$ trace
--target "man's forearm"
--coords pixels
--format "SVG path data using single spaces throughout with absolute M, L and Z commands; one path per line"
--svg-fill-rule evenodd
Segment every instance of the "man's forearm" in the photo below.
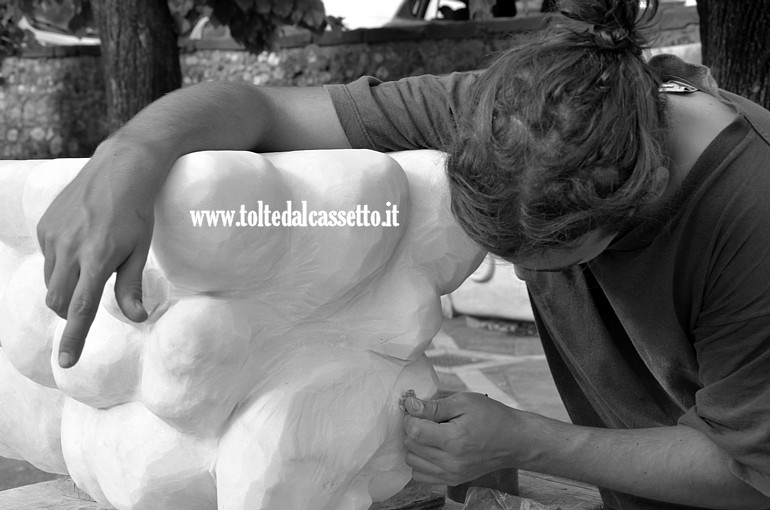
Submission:
M 538 422 L 530 429 L 537 431 L 538 437 L 531 443 L 537 445 L 530 460 L 523 468 L 571 478 L 622 492 L 661 501 L 709 508 L 740 509 L 770 509 L 770 499 L 735 477 L 727 468 L 729 457 L 704 435 L 695 429 L 683 426 L 628 430 L 615 430 L 581 427 L 541 417 L 530 416 Z
M 259 90 L 246 84 L 228 83 L 205 83 L 177 90 L 159 99 L 141 111 L 110 139 L 117 144 L 142 144 L 160 152 L 180 155 L 198 150 L 217 149 L 247 150 L 254 147 L 263 131 L 260 120 L 265 121 L 265 101 Z
M 182 155 L 199 150 L 254 150 L 263 152 L 323 148 L 345 148 L 349 146 L 328 94 L 321 88 L 276 88 L 255 86 L 244 83 L 221 83 L 211 82 L 183 88 L 166 95 L 145 108 L 103 144 L 104 148 L 117 152 L 124 148 L 144 148 L 155 158 L 156 167 L 164 167 Z
M 147 107 L 101 145 L 80 172 L 56 197 L 38 224 L 38 240 L 46 260 L 44 277 L 48 288 L 47 305 L 67 322 L 60 341 L 59 363 L 64 369 L 73 366 L 80 357 L 87 333 L 95 317 L 105 282 L 116 271 L 115 295 L 122 311 L 133 321 L 143 321 L 148 316 L 142 305 L 141 280 L 152 234 L 154 201 L 176 159 L 186 153 L 203 150 L 257 150 L 261 152 L 324 148 L 345 148 L 350 147 L 329 95 L 323 88 L 293 88 L 275 89 L 235 83 L 206 83 L 173 92 Z

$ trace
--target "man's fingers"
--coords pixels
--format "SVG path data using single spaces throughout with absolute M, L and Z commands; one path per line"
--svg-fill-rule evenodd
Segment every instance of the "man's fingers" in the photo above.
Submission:
M 412 478 L 419 482 L 436 485 L 453 484 L 454 480 L 449 480 L 443 469 L 433 462 L 411 452 L 407 452 L 405 460 L 407 464 L 413 469 Z
M 404 443 L 408 451 L 413 453 L 424 459 L 439 464 L 447 459 L 447 453 L 438 446 L 428 445 L 422 442 L 417 441 L 408 436 L 405 439 Z
M 412 416 L 429 420 L 439 423 L 445 422 L 457 417 L 463 413 L 453 405 L 454 401 L 451 397 L 437 400 L 421 400 L 415 397 L 406 398 L 405 407 L 409 414 Z
M 79 274 L 79 269 L 77 265 L 68 263 L 67 257 L 60 257 L 57 264 L 51 269 L 51 274 L 47 282 L 46 306 L 52 310 L 61 318 L 66 319 L 72 296 L 78 282 Z M 46 274 L 49 269 L 46 267 Z M 46 266 L 48 262 L 46 259 Z
M 451 424 L 441 424 L 428 420 L 407 415 L 404 418 L 404 429 L 409 440 L 424 446 L 442 449 L 446 447 L 447 438 L 454 437 L 448 431 L 447 427 L 451 427 Z
M 78 282 L 69 305 L 67 316 L 67 322 L 60 343 L 58 360 L 61 368 L 68 368 L 76 364 L 80 357 L 84 345 L 85 339 L 96 314 L 107 277 L 90 275 L 81 272 L 81 277 Z
M 115 289 L 115 297 L 120 308 L 126 317 L 135 322 L 142 322 L 147 319 L 147 314 L 142 302 L 142 276 L 143 270 L 147 257 L 147 250 L 137 247 L 128 258 L 117 270 Z
M 44 281 L 46 288 L 49 288 L 51 280 L 56 263 L 56 258 L 54 254 L 46 254 L 44 249 L 43 253 L 44 255 Z

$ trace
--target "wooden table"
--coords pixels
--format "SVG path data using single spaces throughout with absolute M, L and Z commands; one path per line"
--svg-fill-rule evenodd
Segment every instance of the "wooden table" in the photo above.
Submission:
M 0 492 L 0 510 L 110 510 L 108 508 L 91 501 L 87 494 L 79 490 L 69 478 L 65 477 L 52 481 L 39 483 Z M 534 473 L 521 471 L 519 475 L 520 496 L 536 501 L 551 508 L 591 510 L 601 506 L 599 494 L 595 487 L 570 480 Z M 411 483 L 404 491 L 385 502 L 373 505 L 372 510 L 427 510 L 431 509 L 460 510 L 464 506 L 444 498 L 445 488 Z

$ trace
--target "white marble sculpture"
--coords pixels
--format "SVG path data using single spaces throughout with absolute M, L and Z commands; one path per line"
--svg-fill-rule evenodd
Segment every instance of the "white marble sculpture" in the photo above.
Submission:
M 54 359 L 64 322 L 44 306 L 43 258 L 36 243 L 35 225 L 52 199 L 78 172 L 86 160 L 0 162 L 0 410 L 0 456 L 26 459 L 46 472 L 67 473 L 98 502 L 121 509 L 174 510 L 220 510 L 363 509 L 398 492 L 411 477 L 404 460 L 402 417 L 397 400 L 408 388 L 425 398 L 436 392 L 436 375 L 423 353 L 441 323 L 439 295 L 451 292 L 476 268 L 483 256 L 451 218 L 440 153 L 414 152 L 386 155 L 365 151 L 311 151 L 263 155 L 240 152 L 203 152 L 180 158 L 159 198 L 151 256 L 144 274 L 144 302 L 150 317 L 144 324 L 133 324 L 120 313 L 109 282 L 79 363 L 69 370 L 60 369 Z M 309 210 L 354 210 L 358 204 L 384 212 L 388 203 L 398 205 L 400 227 L 193 227 L 190 210 L 257 209 L 259 199 L 276 211 L 306 201 Z

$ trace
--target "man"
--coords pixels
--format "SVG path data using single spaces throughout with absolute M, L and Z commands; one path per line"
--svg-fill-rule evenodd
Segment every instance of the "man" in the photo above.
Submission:
M 526 272 L 547 354 L 559 388 L 576 426 L 511 409 L 477 395 L 462 395 L 436 402 L 409 401 L 406 421 L 408 460 L 418 481 L 456 484 L 502 467 L 519 467 L 573 478 L 601 485 L 607 507 L 642 509 L 687 507 L 710 508 L 770 508 L 770 461 L 767 420 L 770 384 L 761 367 L 769 357 L 768 335 L 752 336 L 742 345 L 739 331 L 734 332 L 735 345 L 755 346 L 753 352 L 733 353 L 731 361 L 757 378 L 698 380 L 720 370 L 701 361 L 694 349 L 704 349 L 708 341 L 688 349 L 687 324 L 682 334 L 663 328 L 663 337 L 644 337 L 645 326 L 656 321 L 655 312 L 669 310 L 667 298 L 656 297 L 643 322 L 636 320 L 634 308 L 615 310 L 612 290 L 624 285 L 623 294 L 631 305 L 641 298 L 629 285 L 657 268 L 625 261 L 612 272 L 588 272 L 574 264 L 613 261 L 603 254 L 618 233 L 596 234 L 573 248 L 514 259 Z M 141 304 L 141 274 L 151 239 L 153 202 L 173 162 L 183 154 L 197 150 L 238 149 L 264 152 L 302 149 L 369 148 L 382 151 L 424 148 L 451 149 L 462 113 L 461 105 L 470 97 L 478 77 L 473 73 L 436 77 L 421 77 L 383 84 L 365 77 L 350 85 L 311 89 L 281 89 L 235 84 L 204 84 L 174 92 L 148 107 L 100 147 L 83 171 L 56 199 L 38 226 L 39 240 L 46 257 L 47 304 L 68 321 L 61 342 L 59 361 L 64 368 L 76 363 L 107 277 L 117 271 L 115 291 L 120 308 L 133 321 L 147 318 Z M 718 143 L 733 124 L 735 111 L 721 102 L 707 80 L 700 80 L 693 95 L 669 97 L 670 127 L 679 162 L 717 148 L 727 154 L 751 137 L 752 159 L 770 158 L 767 136 L 770 114 L 739 108 L 741 123 L 726 149 Z M 685 172 L 665 173 L 657 199 L 665 207 L 678 193 Z M 662 65 L 661 72 L 693 80 L 706 76 L 702 70 L 671 61 Z M 724 385 L 741 403 L 695 401 L 699 390 L 715 396 Z M 733 419 L 727 427 L 699 414 L 698 406 L 721 410 Z M 664 355 L 669 335 L 676 340 L 683 370 L 667 362 Z M 581 317 L 596 317 L 604 332 L 587 330 Z M 618 373 L 632 390 L 614 385 Z M 677 314 L 670 315 L 660 325 L 677 324 Z M 550 270 L 561 270 L 561 279 L 549 279 Z M 602 45 L 606 33 L 589 33 Z M 647 367 L 643 361 L 650 352 L 656 364 Z M 640 344 L 623 340 L 628 331 L 632 341 L 641 334 Z M 635 246 L 628 246 L 624 256 L 633 258 Z M 572 294 L 576 298 L 568 301 L 553 298 Z M 716 296 L 712 306 L 725 305 Z M 764 308 L 756 302 L 745 305 Z

